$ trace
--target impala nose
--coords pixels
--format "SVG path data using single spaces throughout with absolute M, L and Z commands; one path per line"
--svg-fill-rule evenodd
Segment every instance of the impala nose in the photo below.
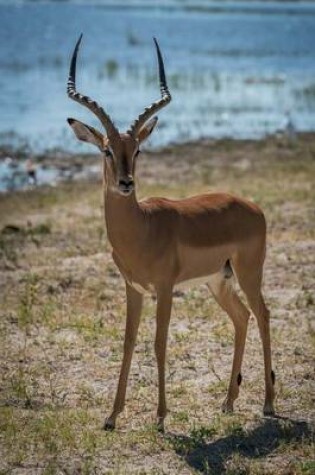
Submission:
M 123 179 L 120 179 L 119 182 L 118 187 L 119 185 L 119 191 L 123 194 L 125 195 L 129 195 L 134 189 L 134 182 L 132 178 L 127 178 Z

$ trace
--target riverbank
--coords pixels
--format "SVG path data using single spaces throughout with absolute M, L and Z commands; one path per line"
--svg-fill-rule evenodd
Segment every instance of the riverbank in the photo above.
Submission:
M 206 139 L 169 146 L 154 150 L 148 150 L 144 149 L 140 157 L 139 177 L 153 181 L 171 181 L 174 176 L 170 171 L 174 170 L 176 176 L 177 169 L 182 169 L 183 177 L 193 178 L 191 171 L 196 166 L 199 174 L 211 169 L 221 168 L 227 166 L 237 169 L 245 169 L 254 167 L 258 164 L 265 165 L 272 164 L 274 160 L 283 162 L 284 167 L 286 160 L 291 162 L 293 155 L 299 164 L 306 160 L 312 160 L 315 137 L 315 132 L 306 132 L 289 136 L 284 133 L 268 136 L 259 140 L 240 140 L 227 138 L 219 139 Z M 15 191 L 19 189 L 28 189 L 26 166 L 27 161 L 31 160 L 39 175 L 38 185 L 55 185 L 59 183 L 77 181 L 98 182 L 101 178 L 101 167 L 102 161 L 99 153 L 71 153 L 58 149 L 36 154 L 27 146 L 16 147 L 0 146 L 0 169 L 9 160 L 5 173 L 0 178 L 0 191 Z M 21 179 L 15 181 L 16 169 Z
M 270 310 L 277 397 L 276 402 L 277 418 L 262 418 L 263 394 L 263 366 L 261 346 L 256 321 L 250 321 L 243 371 L 243 382 L 234 415 L 222 415 L 219 409 L 227 388 L 233 354 L 233 328 L 228 318 L 218 307 L 204 286 L 176 293 L 170 329 L 167 375 L 167 393 L 170 412 L 166 422 L 166 435 L 160 435 L 153 426 L 157 397 L 157 373 L 153 348 L 155 299 L 147 296 L 131 373 L 126 408 L 114 433 L 102 432 L 102 423 L 112 404 L 121 360 L 125 319 L 124 284 L 112 260 L 104 228 L 101 175 L 94 178 L 0 195 L 0 292 L 2 296 L 0 323 L 0 438 L 0 471 L 18 474 L 51 473 L 154 473 L 217 474 L 310 474 L 314 472 L 314 298 L 313 294 L 315 265 L 314 226 L 315 133 L 298 135 L 294 140 L 284 136 L 270 137 L 260 141 L 208 140 L 171 147 L 139 156 L 138 194 L 140 198 L 147 196 L 181 197 L 206 191 L 227 191 L 252 199 L 264 209 L 268 224 L 268 245 L 265 269 L 264 291 Z M 91 155 L 87 159 L 100 168 L 99 158 Z M 54 163 L 55 157 L 42 157 L 44 164 Z M 67 163 L 68 158 L 60 156 L 60 164 Z M 78 156 L 82 165 L 87 158 Z

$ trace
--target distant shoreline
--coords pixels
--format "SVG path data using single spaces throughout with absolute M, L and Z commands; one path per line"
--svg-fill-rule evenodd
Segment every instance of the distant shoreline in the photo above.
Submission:
M 290 136 L 284 133 L 273 134 L 260 139 L 240 139 L 228 138 L 212 139 L 208 138 L 179 144 L 173 144 L 153 150 L 144 150 L 140 158 L 142 165 L 139 174 L 147 177 L 156 174 L 156 167 L 171 170 L 174 166 L 178 167 L 181 162 L 189 163 L 193 166 L 201 168 L 205 166 L 215 169 L 229 163 L 236 167 L 253 166 L 256 162 L 261 150 L 265 150 L 265 158 L 270 161 L 284 150 L 295 150 L 300 147 L 311 152 L 311 145 L 315 143 L 315 131 L 313 132 L 301 132 Z M 38 186 L 54 186 L 65 182 L 82 181 L 97 182 L 101 180 L 101 156 L 98 152 L 90 153 L 76 153 L 54 150 L 38 154 L 24 150 L 0 147 L 0 194 L 28 189 L 26 170 L 27 160 L 31 159 L 38 173 L 39 178 Z M 14 173 L 16 173 L 17 182 L 10 186 L 5 185 L 10 182 L 10 173 L 14 182 Z M 5 164 L 8 160 L 12 163 L 4 168 Z
M 51 166 L 61 166 L 76 161 L 94 161 L 99 159 L 99 154 L 91 145 L 91 152 L 71 151 L 61 148 L 54 148 L 43 151 L 37 151 L 33 149 L 26 143 L 19 145 L 1 144 L 0 140 L 0 162 L 9 157 L 18 161 L 22 161 L 30 158 L 39 163 Z M 265 143 L 286 140 L 287 135 L 285 131 L 279 131 L 271 134 L 267 134 L 263 137 L 258 137 L 238 138 L 230 136 L 222 137 L 205 137 L 163 145 L 159 147 L 143 147 L 143 152 L 147 155 L 162 155 L 170 151 L 175 151 L 178 149 L 197 146 L 200 144 L 204 145 L 208 144 L 214 146 L 228 143 L 236 146 L 246 144 L 251 144 L 259 146 Z M 315 139 L 315 131 L 299 131 L 295 133 L 295 140 L 304 140 L 310 137 Z
M 20 0 L 12 1 L 0 0 L 0 6 L 9 6 L 32 5 L 43 6 L 53 4 L 66 6 L 67 5 L 88 6 L 92 8 L 98 8 L 110 10 L 141 10 L 146 11 L 158 10 L 171 12 L 172 11 L 178 11 L 208 14 L 224 13 L 267 14 L 276 14 L 278 13 L 291 15 L 296 13 L 308 15 L 314 13 L 315 7 L 315 0 L 300 1 L 296 0 L 225 0 L 201 1 L 183 0 L 181 1 L 171 0 L 167 2 L 161 1 L 157 1 L 150 3 L 143 0 L 137 1 L 111 1 L 93 0 L 89 2 L 86 0 L 38 0 L 36 3 L 35 0 Z

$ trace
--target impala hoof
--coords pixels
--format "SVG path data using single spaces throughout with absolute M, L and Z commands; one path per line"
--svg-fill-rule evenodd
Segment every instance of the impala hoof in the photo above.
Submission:
M 115 430 L 115 423 L 112 421 L 108 419 L 107 419 L 104 424 L 103 429 L 106 431 L 111 431 Z
M 272 405 L 268 404 L 270 405 L 265 405 L 263 411 L 264 416 L 273 416 L 275 415 L 275 411 Z
M 163 433 L 165 432 L 164 421 L 165 420 L 158 420 L 157 423 L 157 430 L 159 433 Z
M 164 423 L 160 424 L 158 422 L 157 427 L 157 431 L 160 433 L 165 433 L 165 430 Z
M 233 411 L 233 403 L 225 400 L 222 405 L 221 409 L 223 413 L 232 413 Z

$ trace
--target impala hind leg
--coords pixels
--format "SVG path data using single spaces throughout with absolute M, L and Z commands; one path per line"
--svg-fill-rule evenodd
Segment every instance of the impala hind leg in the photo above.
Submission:
M 240 268 L 240 267 L 236 262 L 234 268 L 237 275 L 240 286 L 245 294 L 249 305 L 257 320 L 258 325 L 263 347 L 265 378 L 265 392 L 264 415 L 272 415 L 275 413 L 273 405 L 275 394 L 274 387 L 275 379 L 275 375 L 272 369 L 270 332 L 270 314 L 261 292 L 262 274 L 262 267 L 260 266 L 256 272 L 248 272 L 249 266 Z
M 168 331 L 171 313 L 172 301 L 172 288 L 164 288 L 158 290 L 157 295 L 156 331 L 155 346 L 155 351 L 157 360 L 158 372 L 158 398 L 157 421 L 158 430 L 164 432 L 164 422 L 167 412 L 165 389 L 165 369 L 166 351 Z
M 143 299 L 142 295 L 129 285 L 126 282 L 127 310 L 126 327 L 125 332 L 124 351 L 118 386 L 115 399 L 112 413 L 106 420 L 104 426 L 104 430 L 114 430 L 117 416 L 121 413 L 124 407 L 125 401 L 127 382 L 131 364 L 132 357 L 139 325 Z
M 229 280 L 220 273 L 211 277 L 209 285 L 211 291 L 221 308 L 227 312 L 233 323 L 235 331 L 234 344 L 234 352 L 231 376 L 226 398 L 222 406 L 223 412 L 233 412 L 233 404 L 239 393 L 239 387 L 242 381 L 241 370 L 247 331 L 248 321 L 250 313 L 238 296 Z

